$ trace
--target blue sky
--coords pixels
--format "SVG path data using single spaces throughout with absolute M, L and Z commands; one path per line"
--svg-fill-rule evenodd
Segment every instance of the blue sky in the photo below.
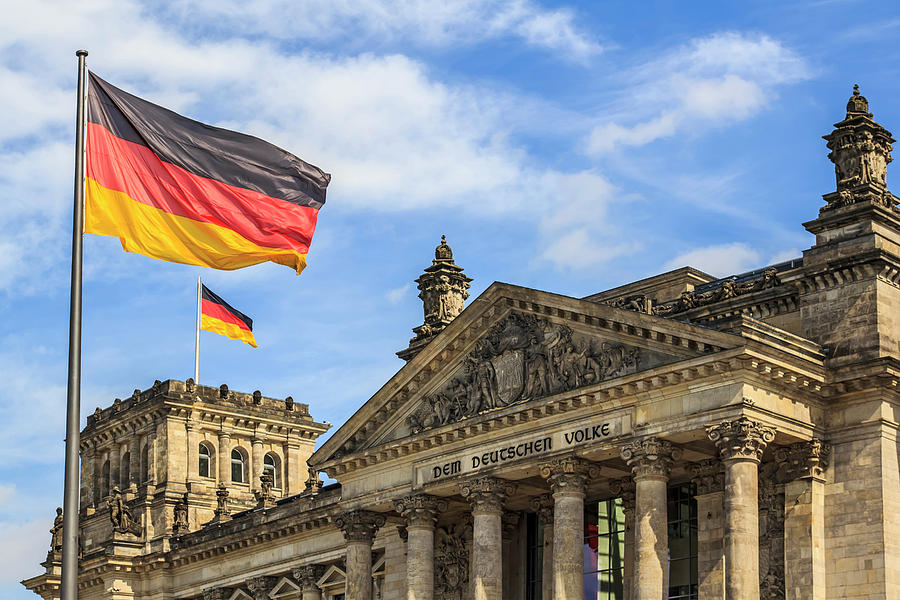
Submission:
M 853 83 L 859 83 L 879 123 L 900 128 L 900 66 L 895 55 L 900 16 L 894 4 L 846 0 L 743 2 L 545 3 L 534 0 L 330 0 L 211 0 L 143 3 L 136 0 L 32 1 L 5 8 L 0 34 L 0 301 L 4 314 L 0 350 L 0 597 L 33 598 L 16 581 L 40 573 L 56 505 L 61 504 L 73 155 L 75 49 L 88 48 L 90 68 L 114 84 L 194 118 L 264 137 L 332 173 L 333 179 L 303 276 L 276 264 L 233 272 L 215 272 L 124 254 L 115 239 L 87 236 L 85 247 L 83 415 L 157 379 L 186 378 L 192 374 L 195 281 L 199 272 L 213 290 L 254 319 L 258 349 L 208 333 L 201 338 L 201 383 L 306 401 L 317 420 L 341 424 L 403 364 L 393 353 L 404 347 L 423 314 L 413 285 L 443 233 L 473 281 L 473 298 L 496 279 L 578 297 L 687 264 L 720 276 L 795 257 L 813 241 L 800 224 L 815 217 L 823 195 L 835 187 L 822 136 L 842 117 Z

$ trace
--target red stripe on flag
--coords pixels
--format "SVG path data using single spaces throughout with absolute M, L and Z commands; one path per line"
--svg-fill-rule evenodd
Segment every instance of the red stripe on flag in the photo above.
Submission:
M 88 122 L 86 139 L 87 153 L 87 176 L 107 188 L 125 193 L 134 200 L 175 215 L 228 228 L 254 243 L 265 247 L 294 250 L 306 254 L 315 228 L 318 210 L 277 199 L 252 191 L 194 175 L 180 167 L 162 161 L 147 147 L 117 138 L 101 126 Z
M 201 303 L 201 314 L 206 315 L 224 322 L 237 325 L 244 330 L 251 331 L 245 322 L 222 305 L 203 299 Z

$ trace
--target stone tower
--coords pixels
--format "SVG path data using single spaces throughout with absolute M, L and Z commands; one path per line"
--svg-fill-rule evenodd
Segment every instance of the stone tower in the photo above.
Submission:
M 829 366 L 838 367 L 887 357 L 900 358 L 900 321 L 897 316 L 900 305 L 900 215 L 897 199 L 886 189 L 886 168 L 890 162 L 893 139 L 889 131 L 873 120 L 867 101 L 856 85 L 848 102 L 846 116 L 825 139 L 830 152 L 828 156 L 835 166 L 836 190 L 822 196 L 827 204 L 820 209 L 818 218 L 803 225 L 816 236 L 816 245 L 804 252 L 803 263 L 810 274 L 801 290 L 802 335 L 823 345 L 827 349 Z
M 413 329 L 415 336 L 410 341 L 409 347 L 397 353 L 402 359 L 409 361 L 457 316 L 462 312 L 472 279 L 462 273 L 463 268 L 455 264 L 450 246 L 446 242 L 446 238 L 442 235 L 441 242 L 435 249 L 435 257 L 432 263 L 416 281 L 420 290 L 419 297 L 423 301 L 424 324 Z

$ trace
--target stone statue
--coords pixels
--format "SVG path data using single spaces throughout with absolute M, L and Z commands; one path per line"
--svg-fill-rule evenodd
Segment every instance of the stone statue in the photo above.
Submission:
M 58 553 L 56 552 L 61 552 L 63 543 L 63 511 L 61 507 L 56 508 L 56 515 L 53 526 L 50 531 L 51 535 L 51 552 Z
M 180 535 L 189 532 L 188 509 L 188 495 L 186 492 L 180 501 L 174 505 L 173 535 Z
M 124 499 L 121 491 L 118 486 L 114 486 L 111 495 L 107 500 L 107 504 L 110 511 L 110 519 L 113 525 L 114 532 L 123 533 L 128 533 L 139 536 L 142 532 L 140 524 L 134 520 L 130 509 Z

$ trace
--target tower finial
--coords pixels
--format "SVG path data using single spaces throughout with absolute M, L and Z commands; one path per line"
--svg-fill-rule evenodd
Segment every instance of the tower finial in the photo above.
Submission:
M 874 116 L 868 112 L 868 102 L 866 98 L 860 94 L 859 88 L 859 84 L 854 84 L 852 95 L 848 101 L 847 106 L 847 118 L 864 115 L 870 118 Z

